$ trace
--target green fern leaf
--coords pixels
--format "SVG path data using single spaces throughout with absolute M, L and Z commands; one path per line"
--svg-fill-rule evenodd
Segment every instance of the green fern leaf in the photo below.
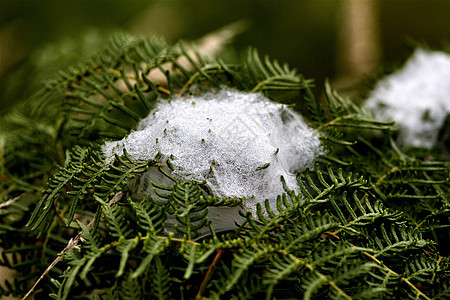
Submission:
M 161 299 L 161 300 L 170 298 L 171 292 L 171 282 L 169 273 L 162 263 L 159 257 L 156 257 L 154 266 L 153 266 L 150 278 L 151 282 L 151 295 L 156 299 Z

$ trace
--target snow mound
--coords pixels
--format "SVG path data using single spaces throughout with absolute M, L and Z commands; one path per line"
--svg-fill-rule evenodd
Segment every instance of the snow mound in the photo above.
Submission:
M 399 128 L 399 143 L 404 146 L 409 146 L 425 148 L 431 148 L 436 144 L 438 131 L 442 126 L 447 114 L 450 114 L 450 55 L 446 53 L 437 51 L 431 52 L 419 49 L 411 56 L 402 69 L 388 76 L 379 82 L 366 101 L 365 107 L 373 112 L 376 118 L 382 121 L 396 121 Z
M 316 157 L 324 153 L 318 133 L 308 126 L 301 117 L 289 107 L 271 101 L 260 94 L 241 92 L 229 89 L 222 89 L 216 92 L 208 93 L 198 97 L 176 98 L 169 101 L 161 100 L 156 108 L 150 112 L 149 116 L 141 121 L 137 129 L 122 140 L 105 143 L 102 149 L 107 161 L 111 161 L 115 154 L 122 155 L 124 147 L 133 159 L 143 161 L 154 158 L 160 149 L 163 161 L 169 157 L 174 168 L 172 176 L 187 180 L 205 181 L 217 197 L 247 197 L 243 204 L 245 209 L 254 213 L 256 209 L 256 203 L 272 199 L 271 206 L 275 207 L 275 198 L 284 191 L 280 177 L 284 177 L 289 189 L 299 191 L 295 173 L 312 165 Z M 158 178 L 148 178 L 156 183 Z

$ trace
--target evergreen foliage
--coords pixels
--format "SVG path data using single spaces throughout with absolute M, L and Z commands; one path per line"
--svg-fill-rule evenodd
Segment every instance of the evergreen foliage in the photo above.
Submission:
M 319 101 L 312 92 L 312 83 L 294 70 L 266 57 L 262 59 L 255 49 L 249 49 L 245 64 L 234 65 L 200 55 L 193 46 L 182 42 L 172 47 L 160 39 L 118 35 L 104 50 L 87 63 L 62 72 L 27 102 L 3 117 L 0 132 L 1 195 L 0 218 L 1 265 L 16 270 L 18 275 L 0 285 L 0 295 L 24 296 L 45 271 L 45 276 L 32 291 L 35 298 L 73 299 L 89 297 L 95 299 L 191 299 L 195 298 L 252 299 L 259 297 L 285 299 L 444 299 L 450 297 L 450 264 L 447 246 L 450 207 L 449 160 L 435 151 L 402 150 L 395 145 L 395 124 L 379 122 L 351 101 L 342 98 L 325 83 L 325 98 Z M 208 219 L 209 207 L 235 207 L 246 199 L 217 199 L 202 182 L 176 180 L 170 174 L 170 160 L 162 162 L 159 156 L 145 162 L 134 161 L 126 153 L 111 162 L 105 161 L 98 146 L 107 138 L 119 139 L 130 133 L 159 101 L 168 101 L 171 96 L 197 94 L 224 85 L 248 92 L 261 92 L 274 101 L 291 105 L 307 119 L 310 125 L 321 132 L 323 143 L 330 153 L 319 158 L 314 168 L 296 174 L 301 194 L 287 189 L 276 200 L 276 212 L 267 202 L 257 207 L 257 215 L 243 214 L 244 220 L 233 232 L 215 232 Z M 138 200 L 132 197 L 132 180 L 137 180 L 150 168 L 155 168 L 174 185 L 169 186 L 151 181 L 155 195 Z

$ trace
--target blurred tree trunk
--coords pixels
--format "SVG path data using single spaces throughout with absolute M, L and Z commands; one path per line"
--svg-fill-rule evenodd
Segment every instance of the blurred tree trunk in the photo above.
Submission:
M 336 84 L 344 88 L 359 83 L 364 76 L 373 71 L 379 62 L 381 53 L 380 40 L 380 30 L 378 4 L 378 0 L 343 0 L 341 6 L 341 11 L 338 20 L 338 41 L 336 57 L 337 73 Z

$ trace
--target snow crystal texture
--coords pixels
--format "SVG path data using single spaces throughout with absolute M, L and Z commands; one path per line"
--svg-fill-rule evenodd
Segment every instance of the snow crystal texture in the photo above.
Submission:
M 284 191 L 280 177 L 284 177 L 289 188 L 298 192 L 298 185 L 296 181 L 295 173 L 312 165 L 316 157 L 324 153 L 318 133 L 308 126 L 301 117 L 289 107 L 271 101 L 260 94 L 241 92 L 229 89 L 223 89 L 217 92 L 205 94 L 199 97 L 183 98 L 175 98 L 170 101 L 162 100 L 147 118 L 143 119 L 136 130 L 120 141 L 108 142 L 102 147 L 107 160 L 111 161 L 115 154 L 122 155 L 124 147 L 133 159 L 143 161 L 154 158 L 160 149 L 163 161 L 172 155 L 171 162 L 175 169 L 172 174 L 177 178 L 207 183 L 217 197 L 247 197 L 243 204 L 245 209 L 254 213 L 256 209 L 256 203 L 272 199 L 271 206 L 275 207 L 275 198 Z
M 450 55 L 439 51 L 429 52 L 418 48 L 411 56 L 402 69 L 380 81 L 367 99 L 365 107 L 373 112 L 376 118 L 382 121 L 395 121 L 399 128 L 399 143 L 404 146 L 427 148 L 433 147 L 437 141 L 438 130 L 442 127 L 446 115 L 450 113 Z

